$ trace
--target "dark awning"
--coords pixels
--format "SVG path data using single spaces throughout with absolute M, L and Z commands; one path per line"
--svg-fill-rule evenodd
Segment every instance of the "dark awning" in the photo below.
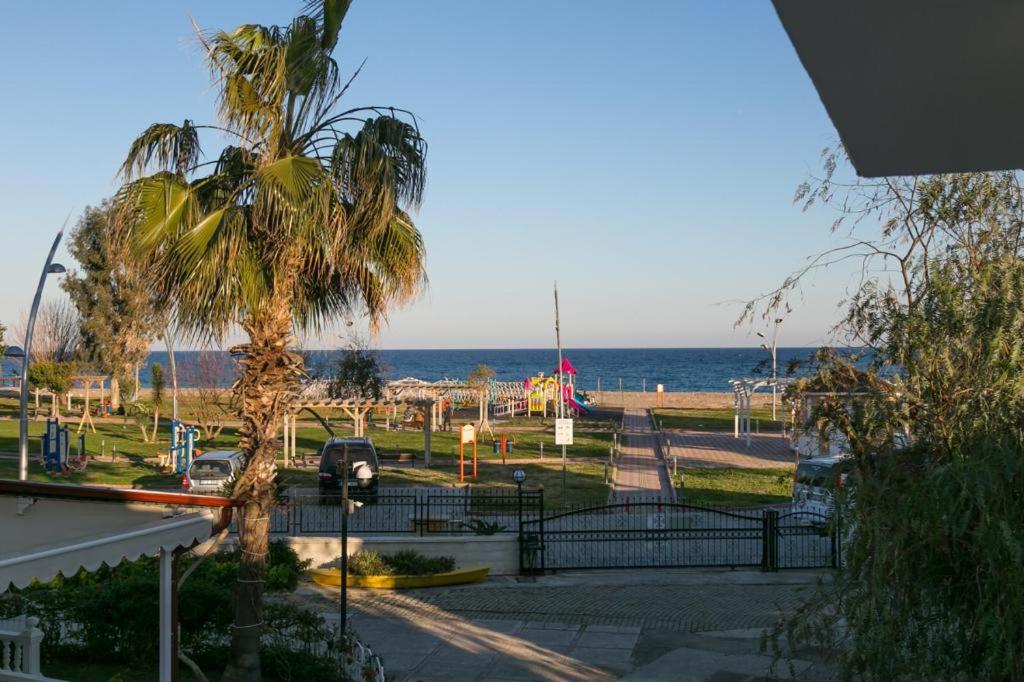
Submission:
M 905 175 L 1023 168 L 1024 164 L 1024 18 L 1024 2 L 1004 0 L 773 0 L 777 13 L 861 176 Z

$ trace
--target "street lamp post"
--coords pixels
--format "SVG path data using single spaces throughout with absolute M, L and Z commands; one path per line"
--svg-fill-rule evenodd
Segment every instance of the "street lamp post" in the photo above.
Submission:
M 337 469 L 342 480 L 341 521 L 340 586 L 340 605 L 339 644 L 343 646 L 347 632 L 347 593 L 348 559 L 347 545 L 348 537 L 348 516 L 354 509 L 355 505 L 349 499 L 349 479 L 352 473 L 349 458 L 349 452 L 348 445 L 344 445 L 342 451 L 342 460 Z M 359 488 L 366 488 L 372 480 L 372 472 L 366 462 L 359 462 L 360 466 L 355 468 L 355 474 Z
M 27 480 L 28 466 L 28 434 L 27 411 L 28 389 L 28 371 L 31 358 L 31 350 L 34 327 L 43 289 L 48 274 L 58 274 L 66 272 L 66 268 L 61 264 L 53 263 L 53 258 L 58 245 L 63 235 L 63 227 L 58 233 L 51 247 L 39 280 L 30 313 L 24 341 L 24 356 L 22 364 L 19 407 L 20 411 L 19 434 L 19 480 Z
M 777 418 L 776 414 L 777 394 L 777 338 L 779 326 L 783 320 L 782 318 L 776 318 L 774 322 L 770 346 L 766 343 L 761 343 L 761 348 L 769 352 L 772 362 L 772 419 L 774 422 Z M 768 340 L 762 332 L 757 332 L 757 336 L 763 339 Z

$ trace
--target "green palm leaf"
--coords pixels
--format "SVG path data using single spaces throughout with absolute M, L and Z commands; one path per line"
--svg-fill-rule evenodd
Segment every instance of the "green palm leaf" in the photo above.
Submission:
M 137 251 L 154 248 L 163 240 L 178 233 L 183 229 L 190 214 L 194 207 L 192 186 L 168 175 L 161 175 L 147 178 L 139 182 L 135 195 L 139 218 L 134 231 L 134 240 Z

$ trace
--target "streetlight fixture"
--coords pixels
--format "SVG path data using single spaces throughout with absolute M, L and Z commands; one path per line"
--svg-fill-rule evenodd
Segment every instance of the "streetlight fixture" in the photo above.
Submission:
M 21 376 L 19 411 L 19 480 L 27 480 L 28 466 L 28 433 L 27 412 L 28 390 L 28 371 L 31 360 L 31 350 L 34 327 L 47 275 L 52 274 L 62 274 L 66 272 L 66 268 L 61 264 L 52 262 L 58 245 L 63 235 L 63 226 L 56 236 L 53 242 L 42 271 L 32 304 L 25 336 Z
M 772 419 L 774 422 L 777 418 L 776 414 L 777 394 L 777 340 L 779 325 L 783 322 L 783 318 L 776 318 L 774 322 L 772 334 L 769 347 L 768 343 L 763 343 L 759 346 L 770 354 L 772 362 Z M 757 331 L 757 336 L 767 341 L 769 341 L 763 332 Z

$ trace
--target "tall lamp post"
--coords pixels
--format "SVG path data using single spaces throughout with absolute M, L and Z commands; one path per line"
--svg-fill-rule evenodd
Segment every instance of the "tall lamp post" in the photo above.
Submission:
M 770 343 L 762 343 L 760 347 L 769 352 L 772 362 L 772 419 L 774 422 L 777 418 L 776 414 L 777 394 L 777 338 L 779 326 L 784 320 L 781 318 L 775 318 Z M 756 335 L 767 342 L 767 337 L 760 330 Z
M 358 488 L 367 488 L 372 480 L 372 472 L 367 462 L 358 462 L 354 472 L 349 460 L 349 451 L 347 443 L 343 447 L 341 463 L 337 467 L 338 474 L 341 478 L 342 493 L 341 500 L 341 542 L 340 565 L 340 604 L 339 645 L 344 645 L 347 632 L 347 595 L 348 557 L 347 545 L 348 539 L 348 516 L 360 503 L 354 503 L 349 499 L 350 478 L 354 473 Z
M 28 437 L 27 409 L 28 391 L 28 371 L 31 359 L 32 338 L 37 314 L 47 275 L 65 273 L 66 269 L 62 264 L 52 262 L 58 245 L 63 235 L 63 227 L 58 233 L 51 247 L 39 280 L 30 313 L 24 341 L 24 356 L 22 365 L 19 408 L 20 412 L 19 435 L 19 480 L 27 480 L 28 466 L 28 449 L 27 445 Z

